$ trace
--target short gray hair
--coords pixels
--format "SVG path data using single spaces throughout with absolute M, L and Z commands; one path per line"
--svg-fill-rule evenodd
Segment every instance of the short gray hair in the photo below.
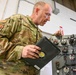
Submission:
M 33 11 L 36 7 L 40 6 L 43 7 L 46 3 L 42 1 L 38 1 L 40 2 L 37 2 L 34 6 Z

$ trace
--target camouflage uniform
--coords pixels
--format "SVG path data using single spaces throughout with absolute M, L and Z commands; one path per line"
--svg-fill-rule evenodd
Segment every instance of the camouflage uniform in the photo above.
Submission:
M 40 31 L 36 25 L 34 24 L 29 16 L 26 16 L 19 14 L 15 15 L 14 15 L 2 21 L 0 21 L 0 75 L 38 75 L 39 71 L 35 68 L 34 67 L 23 62 L 23 59 L 21 59 L 21 52 L 24 46 L 28 45 L 29 44 L 35 44 L 42 36 L 40 33 Z

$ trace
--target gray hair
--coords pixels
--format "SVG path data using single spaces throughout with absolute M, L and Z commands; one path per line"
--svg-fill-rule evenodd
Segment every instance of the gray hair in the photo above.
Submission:
M 35 8 L 41 6 L 39 7 L 44 7 L 44 6 L 46 3 L 42 1 L 37 2 L 34 6 L 33 10 L 33 12 Z

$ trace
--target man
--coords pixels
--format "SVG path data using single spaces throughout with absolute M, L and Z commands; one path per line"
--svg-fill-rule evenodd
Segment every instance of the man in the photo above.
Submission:
M 14 15 L 2 21 L 0 21 L 0 74 L 3 75 L 38 75 L 39 73 L 39 71 L 35 68 L 33 66 L 29 65 L 28 64 L 24 62 L 22 58 L 29 58 L 34 59 L 39 58 L 38 53 L 39 55 L 39 51 L 42 50 L 37 46 L 35 44 L 42 36 L 38 27 L 38 25 L 44 26 L 44 24 L 48 21 L 50 21 L 50 17 L 52 12 L 51 6 L 48 4 L 44 2 L 37 2 L 34 6 L 33 12 L 31 16 L 26 16 L 19 14 Z M 56 34 L 58 34 L 57 32 Z

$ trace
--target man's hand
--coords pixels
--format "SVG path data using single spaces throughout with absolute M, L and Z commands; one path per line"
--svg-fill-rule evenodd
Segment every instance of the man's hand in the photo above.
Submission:
M 34 59 L 39 58 L 39 51 L 42 49 L 35 45 L 28 45 L 24 47 L 22 53 L 22 58 L 30 58 Z
M 53 34 L 56 36 L 63 36 L 64 35 L 61 30 L 59 30 L 55 33 Z

